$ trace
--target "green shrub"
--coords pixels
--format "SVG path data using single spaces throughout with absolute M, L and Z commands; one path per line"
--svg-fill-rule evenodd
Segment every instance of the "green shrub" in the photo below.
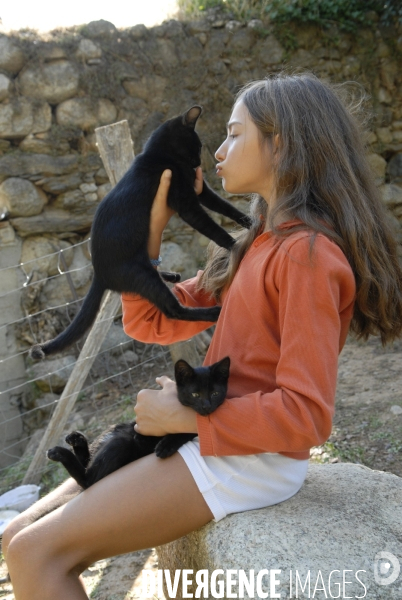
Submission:
M 294 22 L 319 24 L 325 28 L 335 24 L 345 31 L 354 31 L 360 26 L 371 26 L 379 19 L 384 25 L 389 25 L 398 21 L 402 24 L 402 9 L 401 0 L 177 0 L 178 7 L 181 12 L 189 16 L 193 16 L 211 8 L 218 7 L 223 10 L 229 11 L 238 19 L 248 19 L 254 17 L 268 17 L 274 23 Z
M 388 23 L 398 16 L 402 19 L 402 10 L 397 5 L 398 0 L 392 0 L 393 6 L 390 1 L 385 4 L 379 0 L 286 0 L 271 0 L 265 11 L 271 21 L 279 23 L 294 21 L 301 23 L 309 23 L 318 24 L 324 27 L 328 27 L 335 24 L 345 31 L 354 31 L 360 26 L 370 26 L 377 20 L 375 16 Z

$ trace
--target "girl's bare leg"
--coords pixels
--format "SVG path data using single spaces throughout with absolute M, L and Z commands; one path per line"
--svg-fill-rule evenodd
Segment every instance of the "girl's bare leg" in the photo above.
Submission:
M 79 600 L 87 597 L 78 575 L 91 564 L 99 559 L 167 543 L 199 528 L 211 520 L 213 516 L 180 454 L 176 454 L 167 459 L 159 459 L 153 454 L 128 465 L 102 480 L 58 509 L 17 533 L 10 542 L 6 558 L 17 600 Z
M 53 491 L 38 501 L 18 516 L 8 525 L 3 534 L 2 539 L 2 553 L 6 557 L 9 544 L 12 538 L 20 531 L 36 521 L 40 518 L 66 503 L 77 495 L 82 490 L 74 480 L 70 478 Z

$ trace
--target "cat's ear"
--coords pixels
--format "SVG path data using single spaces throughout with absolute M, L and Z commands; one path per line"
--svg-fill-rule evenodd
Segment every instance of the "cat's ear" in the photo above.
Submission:
M 198 105 L 196 105 L 187 110 L 183 115 L 183 124 L 188 126 L 192 128 L 195 128 L 196 123 L 202 111 L 202 107 Z
M 194 369 L 183 359 L 179 359 L 175 364 L 175 379 L 177 384 L 183 384 L 191 380 L 194 376 Z
M 220 376 L 225 379 L 229 379 L 230 360 L 229 356 L 225 357 L 225 358 L 218 362 L 213 365 L 214 375 Z

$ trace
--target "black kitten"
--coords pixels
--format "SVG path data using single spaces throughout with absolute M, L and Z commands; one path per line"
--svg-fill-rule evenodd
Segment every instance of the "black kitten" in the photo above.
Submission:
M 57 446 L 48 450 L 47 455 L 49 459 L 62 463 L 69 473 L 84 490 L 109 474 L 131 462 L 154 452 L 161 458 L 170 457 L 185 443 L 197 436 L 193 433 L 171 434 L 162 437 L 141 435 L 134 430 L 135 421 L 114 425 L 100 435 L 90 446 L 82 433 L 75 431 L 68 435 L 64 440 L 72 447 L 72 451 L 63 447 Z M 177 361 L 175 365 L 175 376 L 179 401 L 184 405 L 191 407 L 201 415 L 209 415 L 222 404 L 226 397 L 229 374 L 230 358 L 226 357 L 220 361 L 208 367 L 193 368 L 184 360 Z
M 217 321 L 221 307 L 197 308 L 183 307 L 162 280 L 179 281 L 180 276 L 174 273 L 158 272 L 151 265 L 147 251 L 151 208 L 159 185 L 162 172 L 167 168 L 173 172 L 168 198 L 168 205 L 179 214 L 181 218 L 195 229 L 221 246 L 229 249 L 236 241 L 206 213 L 201 204 L 230 218 L 246 227 L 252 226 L 250 219 L 230 203 L 219 196 L 204 182 L 202 193 L 197 196 L 194 190 L 195 168 L 200 165 L 201 143 L 194 127 L 203 109 L 195 105 L 182 115 L 169 120 L 156 129 L 147 142 L 142 153 L 137 156 L 130 168 L 114 188 L 100 203 L 94 217 L 91 233 L 91 249 L 94 275 L 91 287 L 79 312 L 69 327 L 54 339 L 32 347 L 30 353 L 33 358 L 37 359 L 62 350 L 78 340 L 94 322 L 105 290 L 137 293 L 152 302 L 169 318 L 193 321 Z

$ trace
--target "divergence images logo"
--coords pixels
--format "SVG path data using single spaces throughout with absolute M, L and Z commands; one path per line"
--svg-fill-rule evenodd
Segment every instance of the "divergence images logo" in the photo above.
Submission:
M 374 574 L 375 582 L 380 585 L 389 585 L 395 582 L 399 575 L 400 571 L 400 564 L 397 558 L 392 553 L 383 551 L 376 554 L 375 558 L 374 569 Z

